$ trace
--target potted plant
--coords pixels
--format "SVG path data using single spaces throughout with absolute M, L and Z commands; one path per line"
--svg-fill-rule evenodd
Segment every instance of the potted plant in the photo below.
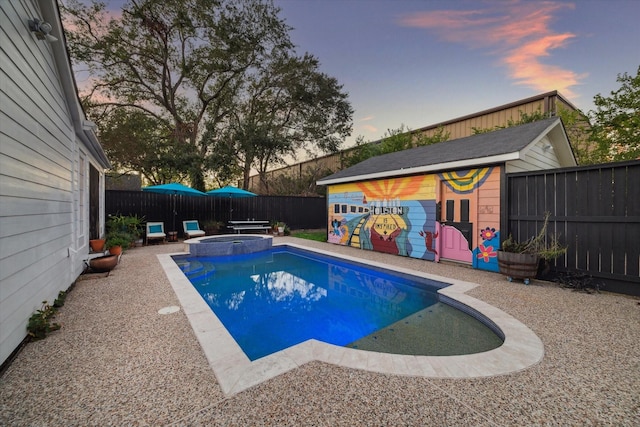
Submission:
M 124 224 L 126 228 L 127 232 L 131 237 L 131 246 L 142 246 L 142 237 L 144 233 L 145 225 L 145 220 L 144 216 L 140 217 L 136 215 L 132 215 L 124 217 Z
M 106 248 L 112 253 L 117 252 L 121 253 L 115 247 L 120 247 L 123 249 L 136 246 L 136 242 L 142 238 L 144 231 L 144 217 L 139 217 L 136 215 L 131 215 L 127 216 L 119 214 L 110 215 L 107 224 Z
M 106 246 L 109 251 L 112 255 L 120 255 L 124 249 L 128 248 L 133 240 L 132 236 L 125 233 L 116 231 L 111 233 L 107 235 Z
M 107 272 L 112 270 L 117 265 L 119 256 L 110 254 L 106 255 L 100 257 L 89 259 L 89 267 L 92 272 Z
M 547 238 L 547 229 L 550 213 L 546 211 L 543 225 L 538 234 L 523 242 L 516 242 L 511 235 L 502 243 L 502 248 L 498 252 L 498 264 L 501 273 L 507 276 L 509 282 L 514 278 L 523 279 L 525 284 L 529 284 L 530 279 L 536 277 L 540 268 L 549 268 L 549 262 L 558 257 L 566 253 L 567 247 L 559 243 L 557 236 L 553 234 Z
M 119 214 L 109 215 L 109 219 L 107 221 L 107 228 L 108 234 L 113 233 L 119 233 L 130 236 L 133 242 L 142 237 L 144 230 L 144 217 L 139 217 L 136 215 L 129 215 L 127 216 Z
M 103 239 L 90 239 L 89 244 L 92 252 L 102 252 L 104 251 L 106 239 L 102 238 Z
M 277 227 L 278 235 L 283 236 L 285 231 L 286 225 L 284 222 L 279 222 L 281 221 L 277 222 Z

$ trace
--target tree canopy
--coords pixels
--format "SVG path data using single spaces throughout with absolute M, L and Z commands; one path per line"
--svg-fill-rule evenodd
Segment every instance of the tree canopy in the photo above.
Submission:
M 594 97 L 594 103 L 597 109 L 589 113 L 592 124 L 590 139 L 596 144 L 598 157 L 603 161 L 615 161 L 640 159 L 640 65 L 635 76 L 627 74 L 618 75 L 617 80 L 622 86 L 618 89 L 611 92 L 609 97 L 605 97 L 599 94 Z
M 254 0 L 129 0 L 123 7 L 121 16 L 107 17 L 104 4 L 94 1 L 88 6 L 76 0 L 67 0 L 63 10 L 69 50 L 75 67 L 85 67 L 91 76 L 83 101 L 88 113 L 100 126 L 102 139 L 117 165 L 139 171 L 151 182 L 188 177 L 191 186 L 204 190 L 206 177 L 221 180 L 229 180 L 263 162 L 277 164 L 281 156 L 304 146 L 334 151 L 351 130 L 352 111 L 345 94 L 335 80 L 319 72 L 319 62 L 310 55 L 297 56 L 289 37 L 290 28 L 279 16 L 279 10 L 270 1 Z M 122 147 L 125 142 L 116 138 L 128 127 L 141 125 L 140 131 L 128 135 L 127 143 L 136 147 L 130 154 Z M 126 158 L 134 152 L 145 159 Z
M 251 169 L 255 168 L 263 176 L 270 166 L 283 164 L 285 156 L 294 156 L 301 148 L 310 151 L 314 149 L 324 152 L 336 152 L 344 138 L 350 134 L 352 109 L 337 80 L 317 71 L 319 61 L 308 53 L 301 57 L 283 56 L 276 59 L 258 73 L 251 76 L 244 90 L 238 98 L 235 109 L 221 123 L 218 131 L 212 132 L 212 146 L 215 152 L 233 156 L 226 161 L 241 165 L 244 186 L 248 185 Z

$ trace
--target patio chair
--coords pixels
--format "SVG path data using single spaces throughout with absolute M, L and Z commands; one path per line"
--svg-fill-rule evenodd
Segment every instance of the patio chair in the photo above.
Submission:
M 206 232 L 200 229 L 199 224 L 197 220 L 188 220 L 183 222 L 183 226 L 185 238 L 189 239 L 189 238 L 205 236 Z
M 149 240 L 160 240 L 164 242 L 166 238 L 166 234 L 164 230 L 164 222 L 146 222 L 146 240 L 145 244 L 148 244 Z

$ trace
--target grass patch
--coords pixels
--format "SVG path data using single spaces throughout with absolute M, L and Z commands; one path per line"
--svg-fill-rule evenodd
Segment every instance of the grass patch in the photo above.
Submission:
M 326 230 L 291 230 L 291 236 L 294 237 L 311 240 L 323 242 L 327 242 L 327 234 Z

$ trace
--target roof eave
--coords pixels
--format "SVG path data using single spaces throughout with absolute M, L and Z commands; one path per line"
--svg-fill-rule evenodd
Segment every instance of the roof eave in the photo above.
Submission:
M 110 162 L 103 149 L 95 133 L 95 124 L 87 120 L 85 113 L 80 102 L 76 83 L 68 52 L 64 30 L 60 19 L 59 8 L 57 1 L 54 0 L 41 3 L 42 18 L 55 27 L 55 34 L 59 34 L 59 40 L 51 44 L 52 51 L 53 51 L 55 64 L 59 74 L 59 78 L 62 85 L 65 98 L 69 107 L 75 130 L 75 134 L 103 169 L 111 167 Z
M 359 181 L 379 179 L 412 175 L 423 173 L 445 170 L 452 170 L 482 165 L 491 164 L 502 163 L 507 161 L 516 160 L 521 158 L 521 153 L 517 151 L 498 155 L 441 163 L 434 164 L 417 167 L 386 171 L 376 173 L 360 175 L 331 179 L 321 180 L 316 181 L 316 185 L 331 185 Z

